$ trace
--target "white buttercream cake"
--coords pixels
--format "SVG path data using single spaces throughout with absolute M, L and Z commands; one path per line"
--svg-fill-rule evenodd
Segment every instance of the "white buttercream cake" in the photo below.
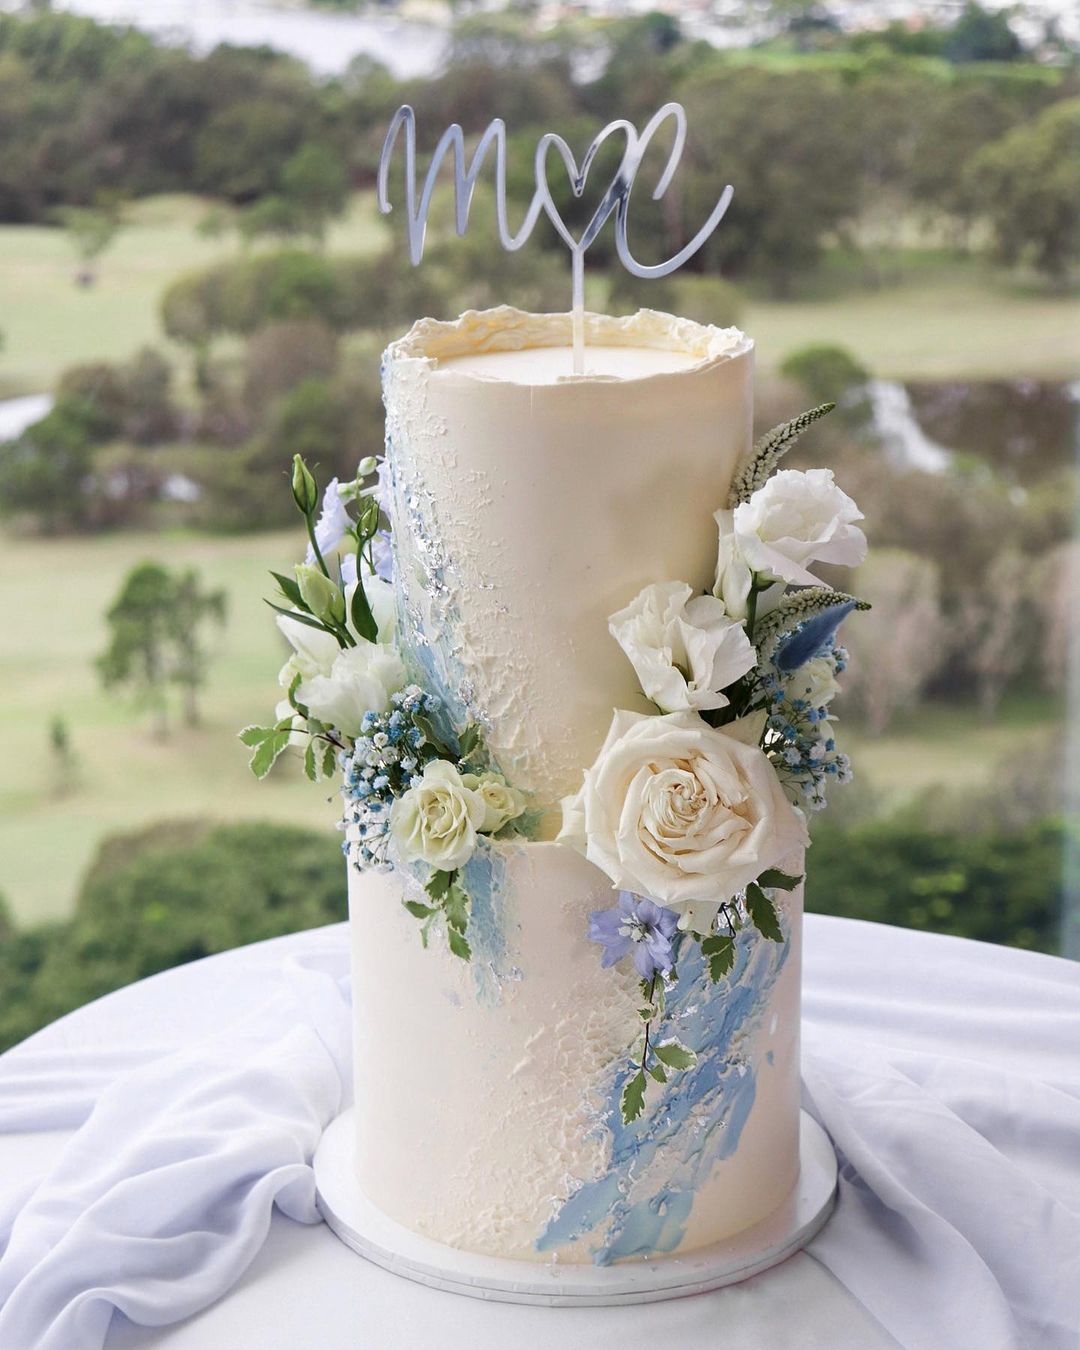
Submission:
M 525 1261 L 606 1262 L 681 1254 L 737 1234 L 780 1207 L 798 1178 L 800 887 L 777 896 L 784 942 L 739 933 L 731 978 L 714 983 L 698 950 L 686 957 L 667 996 L 666 1022 L 696 1058 L 693 1068 L 651 1088 L 640 1117 L 626 1124 L 618 1106 L 642 993 L 631 962 L 603 970 L 596 945 L 584 939 L 590 913 L 614 902 L 610 878 L 578 853 L 555 842 L 561 798 L 577 789 L 603 742 L 615 709 L 655 713 L 608 628 L 609 617 L 657 579 L 680 578 L 701 593 L 713 586 L 717 509 L 751 440 L 753 343 L 742 334 L 644 310 L 628 319 L 587 315 L 585 374 L 572 376 L 570 315 L 533 315 L 501 307 L 448 322 L 422 321 L 389 347 L 384 360 L 387 504 L 392 521 L 398 642 L 418 681 L 439 696 L 454 727 L 480 726 L 493 762 L 530 802 L 531 838 L 485 839 L 464 869 L 472 960 L 460 961 L 441 940 L 422 947 L 403 898 L 424 902 L 423 877 L 405 865 L 386 872 L 349 870 L 353 941 L 359 1183 L 367 1197 L 395 1221 L 451 1247 Z

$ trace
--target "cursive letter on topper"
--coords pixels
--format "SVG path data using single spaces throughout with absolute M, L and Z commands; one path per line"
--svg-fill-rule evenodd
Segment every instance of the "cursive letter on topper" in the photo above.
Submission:
M 687 134 L 686 114 L 680 103 L 668 102 L 652 116 L 641 132 L 625 118 L 611 122 L 593 140 L 579 166 L 565 139 L 555 133 L 545 133 L 538 142 L 534 162 L 536 187 L 519 231 L 512 233 L 506 218 L 506 127 L 502 119 L 495 118 L 484 131 L 467 165 L 464 132 L 459 124 L 450 125 L 438 142 L 418 197 L 415 112 L 407 104 L 397 110 L 387 131 L 380 159 L 377 184 L 378 207 L 383 214 L 392 211 L 388 189 L 389 169 L 399 133 L 405 131 L 405 189 L 410 261 L 416 266 L 422 259 L 431 200 L 442 163 L 452 152 L 456 232 L 465 234 L 475 187 L 489 149 L 495 148 L 495 198 L 498 235 L 504 250 L 518 251 L 530 236 L 542 211 L 547 216 L 571 254 L 572 286 L 573 373 L 584 373 L 584 256 L 610 216 L 614 213 L 616 250 L 623 267 L 640 278 L 657 278 L 671 274 L 702 247 L 728 209 L 734 189 L 726 185 L 707 220 L 690 241 L 668 260 L 651 265 L 638 262 L 630 250 L 627 231 L 630 196 L 638 170 L 655 133 L 669 120 L 675 120 L 675 136 L 663 171 L 652 195 L 655 201 L 663 198 L 680 162 Z M 593 161 L 606 139 L 621 133 L 626 145 L 617 170 L 581 236 L 575 238 L 564 222 L 553 199 L 547 177 L 549 150 L 555 148 L 566 170 L 574 196 L 582 197 Z

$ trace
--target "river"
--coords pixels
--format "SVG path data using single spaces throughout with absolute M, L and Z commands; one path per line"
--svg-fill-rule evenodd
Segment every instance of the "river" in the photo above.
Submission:
M 429 76 L 437 70 L 449 47 L 448 27 L 402 19 L 390 14 L 348 13 L 312 8 L 278 6 L 256 0 L 55 0 L 53 8 L 91 17 L 103 23 L 135 26 L 163 42 L 187 46 L 200 55 L 223 43 L 240 46 L 268 46 L 298 58 L 319 75 L 340 76 L 357 56 L 367 56 L 383 64 L 399 79 Z

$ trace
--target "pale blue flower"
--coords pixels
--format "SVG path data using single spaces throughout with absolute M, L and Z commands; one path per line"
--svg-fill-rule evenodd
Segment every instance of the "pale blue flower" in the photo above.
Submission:
M 338 548 L 352 526 L 352 522 L 339 491 L 339 481 L 335 476 L 327 485 L 323 495 L 320 517 L 314 526 L 315 538 L 320 551 L 324 557 Z M 315 550 L 309 545 L 306 560 L 309 564 L 315 561 Z
M 595 911 L 589 915 L 588 937 L 603 947 L 602 967 L 610 967 L 627 955 L 632 955 L 637 973 L 646 980 L 669 971 L 674 963 L 673 941 L 678 928 L 678 914 L 647 899 L 625 891 L 620 893 L 616 906 L 608 910 Z

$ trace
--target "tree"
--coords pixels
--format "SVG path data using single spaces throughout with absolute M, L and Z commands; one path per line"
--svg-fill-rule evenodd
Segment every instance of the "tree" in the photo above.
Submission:
M 92 451 L 95 440 L 95 413 L 79 398 L 59 398 L 49 413 L 14 440 L 0 444 L 0 513 L 11 515 L 26 512 L 36 515 L 42 527 L 48 532 L 83 523 L 86 512 L 85 486 L 92 468 Z
M 86 287 L 93 285 L 97 278 L 97 261 L 114 241 L 124 222 L 119 199 L 100 194 L 95 206 L 71 206 L 62 208 L 57 215 L 68 233 L 80 264 L 76 277 L 77 284 Z
M 223 591 L 204 592 L 193 569 L 173 576 L 160 564 L 149 562 L 138 565 L 129 573 L 105 617 L 111 634 L 108 646 L 96 662 L 102 684 L 107 690 L 126 685 L 133 689 L 138 699 L 153 709 L 158 736 L 167 734 L 167 687 L 170 682 L 182 686 L 186 720 L 190 726 L 198 723 L 197 690 L 205 682 L 207 655 L 201 641 L 201 630 L 207 617 L 224 624 L 226 600 Z
M 780 373 L 799 384 L 810 401 L 816 404 L 838 400 L 851 389 L 866 384 L 870 377 L 868 372 L 846 348 L 834 344 L 821 343 L 809 345 L 789 354 L 780 365 Z
M 1022 44 L 1010 27 L 1007 14 L 1001 11 L 990 12 L 973 0 L 969 0 L 945 39 L 944 52 L 947 59 L 955 63 L 986 61 L 1009 62 L 1024 56 Z
M 993 227 L 998 254 L 1009 265 L 1027 256 L 1057 287 L 1063 287 L 1073 266 L 1080 260 L 1080 175 L 1076 168 L 1080 152 L 1080 97 L 1055 103 L 1030 123 L 1016 128 L 998 141 L 984 148 L 969 165 L 969 182 L 978 206 Z
M 705 71 L 687 78 L 680 90 L 689 120 L 683 218 L 688 235 L 709 215 L 724 182 L 735 186 L 731 207 L 693 264 L 697 269 L 761 278 L 780 296 L 790 294 L 796 279 L 818 264 L 827 236 L 840 230 L 856 215 L 860 197 L 859 137 L 849 94 L 831 74 L 805 70 L 790 74 L 749 67 Z
M 348 202 L 350 180 L 340 157 L 326 144 L 310 142 L 304 145 L 282 166 L 280 193 L 284 200 L 292 205 L 303 225 L 303 231 L 321 245 L 324 240 L 328 222 L 343 213 Z
M 189 569 L 175 578 L 172 601 L 169 609 L 167 630 L 175 652 L 171 678 L 182 690 L 185 723 L 190 727 L 199 724 L 198 691 L 205 681 L 209 656 L 200 640 L 200 630 L 207 619 L 215 620 L 222 627 L 226 619 L 226 597 L 223 590 L 202 591 L 196 570 Z

